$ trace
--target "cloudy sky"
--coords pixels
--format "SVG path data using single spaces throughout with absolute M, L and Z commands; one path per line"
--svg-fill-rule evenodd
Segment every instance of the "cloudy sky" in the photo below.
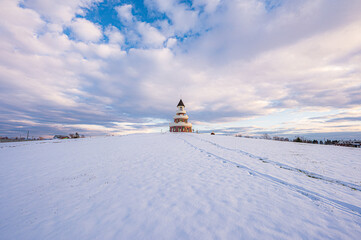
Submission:
M 0 136 L 14 136 L 25 135 L 28 129 L 31 136 L 47 136 L 77 132 L 88 135 L 122 134 L 166 131 L 175 112 L 178 101 L 182 98 L 195 130 L 255 135 L 265 133 L 273 135 L 295 135 L 348 138 L 361 138 L 361 0 L 353 0 L 168 0 L 0 0 Z

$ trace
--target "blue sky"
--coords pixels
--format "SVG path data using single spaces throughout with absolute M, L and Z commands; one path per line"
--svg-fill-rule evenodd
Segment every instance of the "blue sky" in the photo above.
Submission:
M 57 1 L 53 0 L 2 0 L 0 4 L 0 98 L 0 136 L 24 136 L 29 129 L 31 136 L 47 136 L 77 132 L 87 135 L 123 134 L 166 131 L 175 111 L 178 100 L 182 97 L 194 128 L 206 132 L 215 131 L 221 133 L 252 135 L 267 133 L 272 135 L 347 138 L 361 138 L 361 15 L 361 2 L 357 0 L 342 1 L 338 0 L 196 0 L 192 1 L 160 0 L 131 1 L 73 0 Z

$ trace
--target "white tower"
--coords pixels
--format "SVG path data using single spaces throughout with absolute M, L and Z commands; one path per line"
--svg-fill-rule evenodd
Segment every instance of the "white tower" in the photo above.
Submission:
M 181 98 L 177 106 L 178 109 L 175 116 L 172 118 L 174 118 L 174 122 L 169 124 L 170 128 L 170 132 L 192 132 L 192 124 L 190 123 L 188 123 L 188 116 L 186 113 L 185 106 Z

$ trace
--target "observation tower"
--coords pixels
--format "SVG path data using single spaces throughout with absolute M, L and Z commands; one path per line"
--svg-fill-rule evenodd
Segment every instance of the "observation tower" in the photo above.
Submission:
M 174 118 L 174 122 L 169 124 L 170 128 L 170 132 L 192 132 L 192 124 L 190 123 L 188 123 L 188 116 L 186 113 L 185 106 L 182 100 L 181 98 L 177 106 L 178 110 L 176 111 L 176 115 L 172 118 Z

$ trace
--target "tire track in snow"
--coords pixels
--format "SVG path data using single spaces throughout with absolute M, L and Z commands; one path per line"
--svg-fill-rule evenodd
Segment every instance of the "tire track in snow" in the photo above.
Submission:
M 305 196 L 313 201 L 319 201 L 325 204 L 336 208 L 340 210 L 349 214 L 354 215 L 361 218 L 361 208 L 357 206 L 341 201 L 327 197 L 315 192 L 308 190 L 303 187 L 293 184 L 287 182 L 275 177 L 259 172 L 248 167 L 222 157 L 208 151 L 204 149 L 200 148 L 186 140 L 184 138 L 178 137 L 178 139 L 182 140 L 188 145 L 198 151 L 203 152 L 209 156 L 212 156 L 217 159 L 222 161 L 223 163 L 227 163 L 233 165 L 238 168 L 247 171 L 249 175 L 255 176 L 267 181 L 275 184 L 280 186 L 288 188 L 288 189 L 301 194 Z
M 261 157 L 247 152 L 242 150 L 237 149 L 233 149 L 225 147 L 213 142 L 192 136 L 193 137 L 199 140 L 213 145 L 221 149 L 222 149 L 238 153 L 263 162 L 264 163 L 269 163 L 282 169 L 283 169 L 295 172 L 300 173 L 307 176 L 308 177 L 328 182 L 340 185 L 352 189 L 352 190 L 361 191 L 361 186 L 351 183 L 328 177 L 312 172 L 303 169 L 297 168 L 275 161 L 269 159 L 265 157 Z

